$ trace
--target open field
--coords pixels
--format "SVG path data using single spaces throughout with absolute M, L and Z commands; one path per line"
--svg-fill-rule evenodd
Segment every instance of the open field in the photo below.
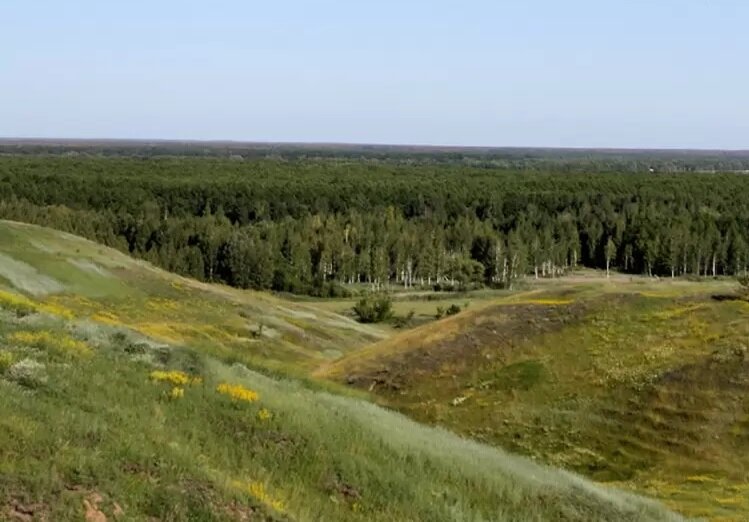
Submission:
M 749 423 L 749 353 L 749 302 L 726 298 L 735 292 L 735 283 L 727 279 L 702 282 L 616 278 L 607 280 L 588 273 L 571 280 L 545 281 L 528 290 L 477 305 L 458 315 L 413 329 L 350 354 L 318 372 L 372 393 L 381 402 L 416 418 L 599 480 L 655 496 L 686 515 L 721 520 L 745 520 L 749 515 Z
M 675 521 L 681 518 L 652 502 L 504 452 L 436 428 L 427 427 L 360 399 L 332 394 L 302 381 L 262 375 L 246 366 L 301 374 L 324 363 L 334 350 L 343 353 L 383 337 L 383 333 L 319 309 L 259 294 L 200 284 L 171 275 L 78 238 L 43 229 L 4 222 L 0 224 L 0 267 L 3 287 L 0 298 L 0 517 L 16 520 L 192 520 L 350 520 Z M 253 336 L 259 323 L 268 326 Z

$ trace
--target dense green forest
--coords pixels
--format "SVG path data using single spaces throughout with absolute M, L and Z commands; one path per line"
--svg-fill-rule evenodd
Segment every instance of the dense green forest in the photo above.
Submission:
M 547 170 L 472 166 L 434 162 L 375 162 L 360 158 L 272 159 L 107 157 L 46 155 L 0 155 L 0 217 L 50 226 L 113 246 L 182 274 L 236 286 L 321 295 L 344 293 L 348 284 L 362 282 L 377 287 L 387 284 L 449 288 L 483 285 L 510 287 L 519 276 L 558 277 L 576 265 L 666 276 L 710 276 L 745 273 L 749 259 L 749 179 L 744 173 L 582 172 L 559 165 Z
M 230 158 L 234 160 L 278 159 L 285 160 L 353 160 L 377 164 L 424 165 L 457 165 L 490 168 L 518 169 L 536 171 L 577 172 L 647 172 L 651 169 L 661 172 L 749 172 L 749 150 L 614 149 L 438 146 L 307 143 L 278 143 L 218 141 L 134 140 L 90 140 L 18 139 L 0 138 L 0 155 L 83 155 L 109 157 L 161 158 L 168 157 L 197 157 Z

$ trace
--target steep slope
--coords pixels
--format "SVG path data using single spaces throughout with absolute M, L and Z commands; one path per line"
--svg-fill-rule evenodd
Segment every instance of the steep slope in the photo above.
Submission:
M 284 314 L 317 313 L 267 297 L 202 285 L 170 276 L 88 243 L 40 229 L 4 224 L 1 265 L 5 288 L 0 301 L 0 517 L 15 520 L 237 520 L 306 520 L 387 521 L 396 520 L 543 521 L 675 521 L 681 519 L 657 504 L 503 452 L 415 422 L 361 400 L 333 395 L 296 382 L 262 375 L 239 363 L 227 364 L 225 355 L 242 350 L 251 351 L 253 362 L 309 364 L 324 345 L 318 333 L 318 350 L 295 345 L 288 339 L 264 336 L 250 347 L 196 335 L 185 325 L 224 325 L 225 315 L 239 305 L 249 321 L 257 314 L 281 319 Z M 335 327 L 326 342 L 376 337 L 376 333 L 356 329 L 332 315 L 315 315 L 327 321 L 321 328 Z M 175 314 L 166 336 L 159 329 L 153 338 L 141 321 L 162 321 Z M 142 311 L 155 296 L 168 301 Z M 275 358 L 274 349 L 290 354 L 289 359 Z M 30 244 L 40 258 L 30 255 Z
M 721 520 L 746 520 L 749 516 L 749 356 L 746 345 L 749 334 L 749 302 L 718 298 L 733 291 L 731 282 L 692 283 L 680 282 L 643 283 L 639 281 L 574 285 L 565 283 L 500 300 L 491 305 L 415 329 L 349 355 L 319 373 L 373 393 L 383 402 L 421 421 L 441 425 L 472 437 L 605 481 L 658 497 L 685 514 Z

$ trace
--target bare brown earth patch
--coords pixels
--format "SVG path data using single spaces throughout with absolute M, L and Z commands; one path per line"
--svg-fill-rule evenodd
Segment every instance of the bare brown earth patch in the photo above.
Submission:
M 11 498 L 7 503 L 5 508 L 0 514 L 7 516 L 9 521 L 16 522 L 46 522 L 49 520 L 48 515 L 48 509 L 46 505 L 42 503 L 31 502 L 27 502 L 17 498 Z

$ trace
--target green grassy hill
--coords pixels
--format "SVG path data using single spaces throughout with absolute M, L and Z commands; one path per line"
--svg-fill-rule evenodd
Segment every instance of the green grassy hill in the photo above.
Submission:
M 348 355 L 319 373 L 376 394 L 377 400 L 423 422 L 434 424 L 606 483 L 654 496 L 685 515 L 721 520 L 748 520 L 749 512 L 749 303 L 729 298 L 736 290 L 734 282 L 652 281 L 619 277 L 609 281 L 584 277 L 577 281 L 563 280 L 538 285 L 536 289 L 495 300 L 458 315 L 405 332 Z
M 288 370 L 311 368 L 383 337 L 383 332 L 341 316 L 298 303 L 282 301 L 264 293 L 240 291 L 229 287 L 205 284 L 171 274 L 112 250 L 74 236 L 48 229 L 10 222 L 0 222 L 0 291 L 18 291 L 52 309 L 57 309 L 76 318 L 125 327 L 159 342 L 172 345 L 187 344 L 218 356 L 233 357 L 242 362 L 256 366 Z
M 653 502 L 457 436 L 441 429 L 427 427 L 353 396 L 334 394 L 310 380 L 291 379 L 383 337 L 383 332 L 308 305 L 286 302 L 266 295 L 195 283 L 166 273 L 79 238 L 35 227 L 0 221 L 0 519 L 105 521 L 323 520 L 606 521 L 675 521 L 681 518 Z

